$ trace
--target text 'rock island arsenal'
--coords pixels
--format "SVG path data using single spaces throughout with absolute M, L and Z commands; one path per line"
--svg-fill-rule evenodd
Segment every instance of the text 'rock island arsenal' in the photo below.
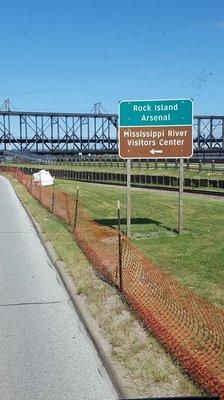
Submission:
M 135 112 L 139 112 L 143 113 L 140 118 L 142 122 L 146 122 L 169 121 L 171 120 L 171 116 L 169 112 L 177 111 L 178 112 L 179 105 L 177 104 L 173 105 L 159 104 L 150 105 L 148 104 L 143 106 L 139 105 L 133 105 L 133 111 Z M 162 112 L 162 114 L 150 115 L 144 114 L 144 112 L 151 113 L 155 113 Z M 163 113 L 166 112 L 165 114 Z

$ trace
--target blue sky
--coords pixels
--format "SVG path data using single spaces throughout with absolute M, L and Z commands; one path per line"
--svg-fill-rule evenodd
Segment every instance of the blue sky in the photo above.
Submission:
M 130 0 L 98 1 L 52 0 L 36 1 L 15 1 L 1 3 L 0 46 L 1 61 L 0 66 L 0 104 L 8 97 L 17 110 L 62 111 L 89 112 L 95 102 L 101 101 L 107 112 L 117 112 L 117 101 L 127 99 L 193 98 L 195 114 L 224 114 L 224 0 L 194 0 L 183 1 L 148 0 L 136 1 Z

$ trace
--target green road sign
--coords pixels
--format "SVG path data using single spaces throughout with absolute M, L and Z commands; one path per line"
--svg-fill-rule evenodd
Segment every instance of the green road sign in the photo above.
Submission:
M 184 125 L 192 125 L 192 100 L 188 99 L 180 99 L 176 100 L 161 100 L 139 101 L 124 101 L 120 102 L 119 106 L 120 126 L 155 126 Z
M 119 105 L 119 153 L 122 158 L 188 158 L 192 156 L 193 148 L 192 126 L 193 122 L 193 104 L 191 99 L 174 99 L 170 100 L 154 100 L 144 101 L 140 100 L 134 101 L 121 101 Z

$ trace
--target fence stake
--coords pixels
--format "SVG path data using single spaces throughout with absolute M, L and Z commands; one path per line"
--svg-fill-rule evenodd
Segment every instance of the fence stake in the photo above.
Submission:
M 66 193 L 64 193 L 65 198 L 66 208 L 68 220 L 69 226 L 71 223 L 71 221 L 69 209 L 68 198 L 68 194 Z
M 39 197 L 40 203 L 42 198 L 41 187 L 41 182 L 42 184 L 41 179 L 41 174 L 40 176 L 40 180 L 39 184 L 40 182 L 40 188 Z
M 55 182 L 54 180 L 53 186 L 52 190 L 53 188 L 52 195 L 52 210 L 51 208 L 52 214 L 54 212 L 54 208 L 55 198 Z
M 117 207 L 118 221 L 118 236 L 119 254 L 119 288 L 122 293 L 123 288 L 122 273 L 122 241 L 120 225 L 120 202 L 118 199 L 117 203 Z M 116 280 L 117 278 L 117 272 L 116 274 Z
M 77 187 L 76 194 L 76 198 L 75 209 L 74 224 L 73 230 L 75 231 L 77 223 L 78 208 L 79 192 L 79 184 Z

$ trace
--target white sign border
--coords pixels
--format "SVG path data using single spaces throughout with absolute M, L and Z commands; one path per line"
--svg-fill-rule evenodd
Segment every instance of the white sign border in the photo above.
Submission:
M 119 119 L 118 128 L 118 154 L 120 158 L 125 159 L 131 159 L 135 160 L 135 159 L 139 160 L 140 159 L 145 160 L 143 159 L 150 160 L 157 160 L 161 159 L 165 160 L 170 159 L 174 159 L 174 160 L 182 158 L 184 159 L 188 159 L 192 157 L 193 155 L 193 124 L 194 112 L 193 114 L 194 107 L 194 103 L 192 99 L 190 98 L 181 98 L 177 99 L 156 99 L 144 100 L 146 99 L 138 100 L 123 100 L 119 102 L 118 109 L 118 121 Z M 143 102 L 166 101 L 186 101 L 186 100 L 190 101 L 192 104 L 192 124 L 187 124 L 182 126 L 191 126 L 192 128 L 192 151 L 190 156 L 186 157 L 173 156 L 171 157 L 164 157 L 158 156 L 154 157 L 148 156 L 150 157 L 124 157 L 120 155 L 120 138 L 119 134 L 120 128 L 126 127 L 124 126 L 120 126 L 120 107 L 121 103 L 134 102 Z M 153 126 L 147 125 L 141 125 L 142 127 L 146 126 L 151 128 L 155 127 L 159 127 L 164 128 L 164 126 L 168 127 L 171 126 L 179 126 L 181 125 L 151 125 Z M 129 128 L 132 126 L 128 126 Z

